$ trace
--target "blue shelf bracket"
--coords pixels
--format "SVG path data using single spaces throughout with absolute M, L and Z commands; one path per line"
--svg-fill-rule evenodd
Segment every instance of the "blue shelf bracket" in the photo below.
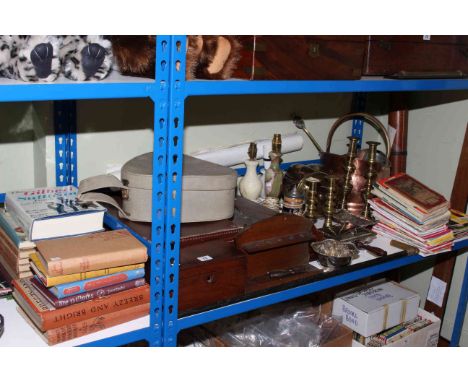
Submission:
M 71 184 L 77 186 L 77 147 L 76 124 L 76 101 L 54 101 L 54 119 L 55 141 L 56 186 L 62 186 Z
M 352 131 L 351 135 L 359 138 L 358 145 L 357 144 L 358 151 L 361 147 L 362 143 L 364 120 L 360 119 L 354 119 L 352 123 Z M 355 93 L 353 96 L 353 112 L 363 112 L 365 109 L 367 94 L 362 92 L 360 93 Z

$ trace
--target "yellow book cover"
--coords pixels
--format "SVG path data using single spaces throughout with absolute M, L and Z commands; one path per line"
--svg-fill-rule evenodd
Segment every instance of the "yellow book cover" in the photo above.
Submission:
M 33 264 L 33 270 L 37 270 L 41 273 L 37 275 L 45 285 L 45 286 L 50 287 L 57 285 L 103 276 L 125 271 L 139 269 L 144 267 L 144 263 L 134 264 L 123 266 L 115 267 L 92 271 L 71 274 L 67 275 L 57 276 L 52 277 L 47 275 L 45 268 L 41 261 L 37 252 L 36 252 L 32 254 L 31 253 L 30 258 Z

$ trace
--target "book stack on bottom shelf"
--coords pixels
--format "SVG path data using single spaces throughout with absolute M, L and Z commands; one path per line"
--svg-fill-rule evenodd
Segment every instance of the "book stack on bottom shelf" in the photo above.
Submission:
M 453 244 L 454 235 L 448 224 L 450 216 L 449 203 L 443 196 L 406 174 L 401 173 L 391 177 L 377 181 L 376 187 L 372 192 L 376 197 L 369 201 L 375 218 L 378 222 L 373 228 L 374 232 L 392 239 L 417 247 L 420 254 L 424 256 L 436 254 L 450 250 Z
M 420 296 L 416 293 L 397 283 L 377 281 L 372 283 L 339 293 L 333 301 L 333 316 L 354 332 L 352 346 L 360 346 L 379 347 L 392 346 L 399 347 L 417 346 L 432 347 L 437 346 L 440 328 L 440 320 L 431 314 L 419 308 Z
M 0 270 L 6 280 L 10 282 L 14 279 L 23 278 L 32 276 L 29 261 L 30 256 L 35 252 L 35 244 L 27 239 L 25 231 L 15 218 L 4 210 L 0 208 Z
M 147 259 L 147 249 L 126 230 L 115 230 L 74 237 L 39 241 L 37 245 L 37 252 L 31 256 L 31 264 L 35 276 L 13 281 L 14 290 L 13 295 L 20 308 L 20 314 L 35 328 L 39 331 L 43 338 L 50 346 L 133 320 L 148 314 L 150 301 L 149 286 L 145 281 L 144 265 Z

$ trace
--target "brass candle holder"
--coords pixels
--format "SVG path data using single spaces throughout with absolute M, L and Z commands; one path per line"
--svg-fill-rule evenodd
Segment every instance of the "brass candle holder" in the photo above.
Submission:
M 305 187 L 305 203 L 304 216 L 314 221 L 317 219 L 318 215 L 317 202 L 318 204 L 318 186 L 320 181 L 318 179 L 311 177 L 306 178 L 304 183 Z
M 348 196 L 353 187 L 351 181 L 352 175 L 355 169 L 354 162 L 355 157 L 356 159 L 357 151 L 357 145 L 360 138 L 349 136 L 347 159 L 345 167 L 345 173 L 343 189 L 343 194 L 341 202 L 340 208 L 344 210 L 347 206 Z
M 272 141 L 272 151 L 277 154 L 281 154 L 282 142 L 281 134 L 274 134 Z
M 326 187 L 327 191 L 325 200 L 324 211 L 325 220 L 324 225 L 324 229 L 331 231 L 333 231 L 332 227 L 333 225 L 333 215 L 335 211 L 335 197 L 337 186 L 338 177 L 334 175 L 327 176 L 328 182 L 328 186 Z
M 363 217 L 367 219 L 371 219 L 372 217 L 370 206 L 368 202 L 370 198 L 374 182 L 377 176 L 376 162 L 377 146 L 381 143 L 373 141 L 368 141 L 367 143 L 369 147 L 368 162 L 368 170 L 366 176 L 367 182 L 366 180 L 366 185 L 364 190 L 363 197 L 365 205 L 363 212 Z

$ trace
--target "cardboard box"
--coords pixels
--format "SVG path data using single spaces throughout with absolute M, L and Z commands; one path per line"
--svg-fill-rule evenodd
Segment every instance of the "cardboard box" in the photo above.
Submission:
M 386 282 L 382 283 L 375 283 L 344 292 L 336 297 L 333 303 L 333 315 L 342 321 L 342 323 L 354 331 L 366 337 L 373 335 L 416 317 L 418 310 L 420 299 L 418 294 L 394 282 Z
M 396 341 L 382 346 L 389 347 L 437 347 L 441 325 L 441 322 L 439 318 L 426 311 L 422 309 L 418 309 L 418 315 L 433 322 L 432 324 L 421 329 L 411 334 Z M 352 344 L 353 347 L 364 347 L 366 346 L 353 339 Z

